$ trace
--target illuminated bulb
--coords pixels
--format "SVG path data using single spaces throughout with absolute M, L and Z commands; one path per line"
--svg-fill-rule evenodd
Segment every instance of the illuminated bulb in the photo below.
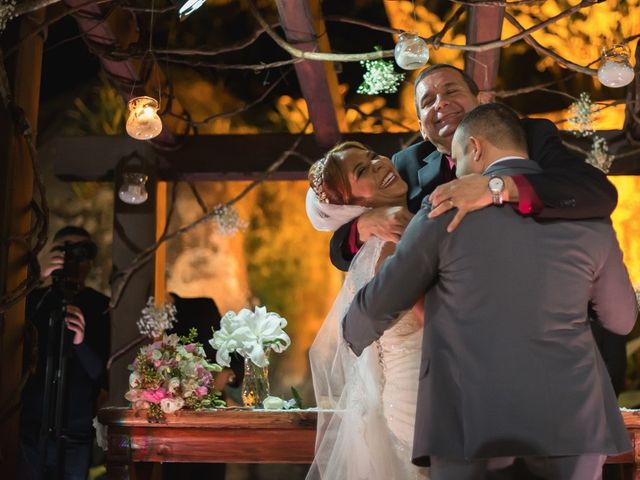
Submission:
M 178 8 L 179 20 L 182 21 L 188 17 L 192 13 L 202 6 L 207 0 L 171 0 Z
M 159 135 L 162 130 L 162 121 L 157 113 L 158 109 L 158 102 L 153 98 L 146 96 L 132 98 L 128 103 L 129 115 L 126 125 L 126 131 L 132 137 L 139 140 L 149 140 Z
M 601 64 L 598 70 L 598 78 L 603 85 L 614 88 L 624 87 L 630 83 L 634 77 L 634 71 L 629 60 L 630 53 L 629 48 L 625 45 L 615 45 L 609 49 L 604 50 L 601 59 Z
M 123 183 L 118 193 L 119 198 L 126 203 L 135 205 L 143 203 L 147 200 L 148 194 L 146 187 L 147 175 L 140 173 L 125 173 L 123 176 Z
M 394 50 L 394 55 L 396 63 L 402 68 L 406 70 L 415 70 L 425 65 L 429 58 L 429 50 L 425 41 L 417 35 L 410 33 L 404 32 L 399 35 L 399 39 Z

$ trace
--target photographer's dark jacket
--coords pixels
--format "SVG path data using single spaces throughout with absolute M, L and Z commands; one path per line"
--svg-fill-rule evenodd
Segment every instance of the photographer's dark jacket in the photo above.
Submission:
M 66 424 L 69 433 L 80 441 L 92 438 L 92 420 L 95 415 L 96 398 L 101 387 L 106 386 L 106 364 L 110 349 L 110 333 L 108 308 L 109 298 L 90 288 L 85 288 L 77 294 L 72 304 L 78 307 L 83 313 L 85 321 L 85 332 L 84 341 L 78 345 L 71 345 L 71 352 L 68 361 Z M 58 292 L 48 287 L 34 290 L 27 298 L 26 312 L 28 329 L 37 335 L 29 335 L 25 347 L 25 368 L 31 364 L 33 348 L 37 348 L 37 362 L 36 371 L 30 375 L 22 394 L 22 404 L 21 427 L 24 435 L 38 434 L 43 410 L 44 386 L 48 333 L 48 321 L 50 313 L 60 308 L 62 297 Z

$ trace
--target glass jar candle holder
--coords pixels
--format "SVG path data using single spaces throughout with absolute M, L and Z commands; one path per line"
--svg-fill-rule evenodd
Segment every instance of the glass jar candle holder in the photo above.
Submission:
M 123 176 L 123 183 L 118 193 L 119 198 L 125 203 L 135 205 L 143 203 L 148 199 L 148 193 L 146 187 L 146 183 L 148 179 L 147 175 L 140 173 L 125 173 Z
M 154 98 L 146 96 L 132 98 L 128 103 L 129 115 L 126 124 L 126 131 L 132 137 L 139 140 L 149 140 L 159 135 L 162 130 L 162 122 L 157 112 L 159 107 L 158 103 Z
M 619 88 L 627 85 L 634 79 L 634 70 L 630 62 L 630 51 L 628 46 L 620 44 L 604 50 L 601 57 L 601 63 L 597 74 L 598 78 L 603 85 L 614 88 Z
M 399 35 L 398 41 L 394 49 L 394 57 L 397 64 L 402 68 L 406 70 L 414 70 L 420 68 L 426 64 L 429 58 L 429 50 L 425 41 L 417 35 L 412 33 L 404 32 Z

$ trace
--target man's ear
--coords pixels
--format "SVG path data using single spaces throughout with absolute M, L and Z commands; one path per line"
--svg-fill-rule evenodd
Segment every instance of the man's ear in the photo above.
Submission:
M 482 161 L 483 147 L 482 143 L 477 137 L 471 136 L 469 138 L 468 148 L 473 148 L 472 161 L 474 165 Z
M 485 104 L 493 102 L 493 101 L 495 97 L 495 92 L 491 91 L 480 91 L 477 96 L 477 98 L 480 104 Z

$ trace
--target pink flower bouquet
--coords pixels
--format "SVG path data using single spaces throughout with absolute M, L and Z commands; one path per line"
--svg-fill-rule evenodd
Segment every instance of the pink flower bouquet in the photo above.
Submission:
M 195 410 L 206 408 L 214 408 L 225 405 L 218 392 L 214 390 L 214 373 L 221 371 L 220 365 L 208 363 L 201 344 L 195 342 L 196 332 L 194 328 L 187 337 L 180 337 L 176 334 L 168 335 L 164 334 L 162 338 L 141 348 L 134 362 L 129 367 L 132 372 L 129 378 L 129 389 L 125 395 L 126 399 L 131 402 L 132 408 L 148 410 L 149 421 L 163 421 L 166 413 L 172 413 L 183 408 Z

